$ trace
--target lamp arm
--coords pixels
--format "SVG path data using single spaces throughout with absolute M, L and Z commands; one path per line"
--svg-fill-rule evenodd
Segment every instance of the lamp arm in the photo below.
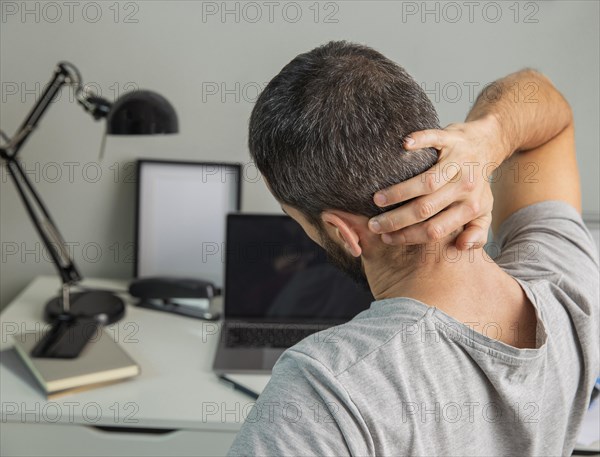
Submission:
M 72 284 L 81 281 L 82 277 L 69 253 L 67 246 L 52 218 L 40 197 L 18 161 L 12 157 L 6 160 L 7 167 L 23 203 L 43 243 L 50 254 L 54 264 L 62 280 L 63 284 Z
M 87 99 L 83 94 L 80 72 L 73 65 L 66 62 L 60 62 L 57 66 L 51 79 L 44 91 L 21 125 L 16 134 L 0 147 L 0 157 L 5 161 L 11 177 L 30 217 L 41 239 L 51 256 L 64 284 L 70 284 L 80 281 L 82 277 L 69 254 L 66 244 L 42 200 L 16 158 L 19 151 L 38 124 L 40 120 L 63 85 L 70 84 L 76 84 L 75 92 L 78 102 L 83 105 L 86 110 L 98 118 L 94 102 L 96 100 L 103 102 L 103 100 L 98 98 Z M 111 104 L 105 103 L 98 104 L 108 112 Z
M 44 114 L 63 85 L 71 84 L 75 86 L 75 97 L 80 105 L 97 120 L 107 115 L 110 110 L 111 106 L 110 102 L 100 97 L 92 96 L 86 96 L 84 92 L 81 75 L 76 67 L 68 62 L 59 62 L 50 81 L 47 85 L 44 91 L 25 119 L 12 139 L 0 148 L 0 156 L 5 159 L 11 157 L 15 158 L 29 136 L 36 127 Z
M 59 64 L 56 69 L 50 81 L 36 103 L 32 108 L 18 130 L 9 142 L 0 149 L 3 158 L 7 159 L 10 157 L 15 158 L 21 148 L 31 133 L 36 127 L 45 112 L 54 98 L 60 90 L 63 85 L 69 80 L 70 73 L 64 64 Z

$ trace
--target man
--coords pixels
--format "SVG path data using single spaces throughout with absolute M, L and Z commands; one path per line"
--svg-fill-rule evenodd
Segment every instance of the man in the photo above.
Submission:
M 366 279 L 376 301 L 350 322 L 312 336 L 285 352 L 274 368 L 272 378 L 252 410 L 229 452 L 233 455 L 462 455 L 570 455 L 598 370 L 598 260 L 592 238 L 582 222 L 572 114 L 566 101 L 542 74 L 529 70 L 510 75 L 487 88 L 478 98 L 465 123 L 439 130 L 435 110 L 417 83 L 404 70 L 371 48 L 342 42 L 333 42 L 296 57 L 272 80 L 259 97 L 250 119 L 249 146 L 254 160 L 283 209 L 301 225 L 310 237 L 326 249 L 333 261 L 359 280 Z M 492 246 L 495 262 L 480 248 L 491 218 L 497 242 Z M 406 202 L 383 215 L 380 206 Z M 487 176 L 503 162 L 490 180 Z

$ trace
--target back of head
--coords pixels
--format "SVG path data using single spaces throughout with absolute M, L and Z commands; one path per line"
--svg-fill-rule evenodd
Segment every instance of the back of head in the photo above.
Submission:
M 251 115 L 249 131 L 249 148 L 253 159 L 278 201 L 292 206 L 304 213 L 312 223 L 319 224 L 319 216 L 325 209 L 337 209 L 370 217 L 383 211 L 372 202 L 375 192 L 396 183 L 404 181 L 430 168 L 437 161 L 437 152 L 432 149 L 407 152 L 402 146 L 405 136 L 414 131 L 440 127 L 435 109 L 422 89 L 406 71 L 376 51 L 365 46 L 339 41 L 326 44 L 296 57 L 269 83 L 259 97 Z

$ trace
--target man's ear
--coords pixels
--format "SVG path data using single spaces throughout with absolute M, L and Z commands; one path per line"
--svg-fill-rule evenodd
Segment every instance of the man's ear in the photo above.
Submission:
M 362 253 L 362 249 L 359 243 L 360 238 L 351 217 L 345 217 L 345 215 L 339 212 L 325 211 L 321 214 L 321 218 L 324 223 L 325 229 L 334 241 L 340 243 L 348 253 L 354 257 L 359 257 Z

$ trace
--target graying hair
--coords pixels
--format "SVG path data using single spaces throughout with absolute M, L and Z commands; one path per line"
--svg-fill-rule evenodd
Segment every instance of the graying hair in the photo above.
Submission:
M 299 210 L 318 226 L 321 213 L 327 209 L 337 209 L 370 217 L 383 211 L 373 203 L 374 192 L 424 172 L 437 161 L 437 153 L 433 148 L 410 152 L 403 149 L 403 141 L 406 135 L 414 131 L 440 127 L 436 111 L 422 89 L 404 69 L 371 48 L 342 41 L 334 41 L 297 56 L 274 77 L 260 95 L 251 115 L 249 129 L 249 147 L 252 158 L 278 200 Z

